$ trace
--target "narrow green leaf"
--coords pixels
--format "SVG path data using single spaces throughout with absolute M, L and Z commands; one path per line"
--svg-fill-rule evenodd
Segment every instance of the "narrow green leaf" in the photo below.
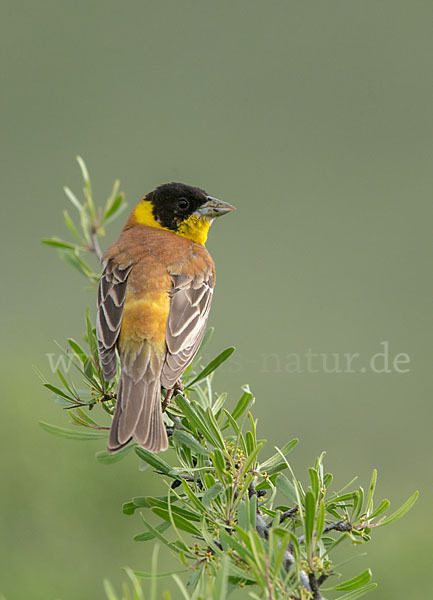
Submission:
M 167 463 L 160 458 L 155 454 L 141 447 L 135 447 L 135 451 L 139 458 L 154 468 L 155 470 L 160 471 L 167 475 L 172 471 L 172 467 Z
M 80 245 L 82 245 L 82 238 L 75 224 L 69 214 L 65 209 L 63 213 L 65 223 L 68 228 L 74 237 L 76 238 Z
M 269 475 L 269 470 L 279 464 L 281 464 L 281 454 L 285 456 L 295 448 L 299 441 L 299 438 L 294 438 L 284 445 L 280 450 L 281 451 L 276 453 L 260 465 L 260 471 L 264 472 L 266 471 Z
M 116 463 L 123 459 L 134 447 L 133 445 L 128 445 L 123 448 L 117 452 L 113 454 L 106 451 L 105 450 L 100 452 L 96 453 L 96 458 L 100 463 L 105 464 L 111 464 Z
M 308 490 L 305 495 L 305 541 L 307 547 L 311 547 L 312 540 L 314 528 L 315 518 L 316 504 L 316 500 L 314 494 Z
M 378 470 L 374 469 L 372 475 L 372 476 L 369 487 L 366 503 L 366 512 L 367 518 L 373 507 L 373 500 L 377 479 L 377 471 Z
M 342 494 L 331 498 L 326 502 L 327 506 L 330 505 L 346 505 L 344 504 L 350 505 L 350 503 L 354 501 L 355 497 L 355 492 L 348 492 L 350 493 Z
M 79 415 L 74 411 L 76 410 L 71 410 L 69 414 L 74 423 L 76 423 L 81 426 L 89 428 L 90 427 L 88 423 Z
M 267 475 L 269 476 L 278 474 L 282 471 L 288 468 L 288 466 L 287 462 L 283 462 L 279 463 L 274 465 L 276 466 L 271 467 L 266 470 Z M 265 472 L 263 471 L 259 470 L 262 472 Z
M 132 502 L 127 502 L 122 505 L 122 512 L 126 515 L 132 515 L 138 507 Z
M 60 389 L 53 385 L 48 383 L 45 383 L 42 385 L 57 395 L 73 402 L 77 402 L 76 401 L 72 396 L 70 396 Z
M 76 159 L 79 165 L 82 175 L 83 179 L 85 183 L 89 182 L 90 180 L 87 168 L 84 161 L 80 155 L 76 156 Z
M 245 440 L 247 449 L 247 453 L 248 455 L 252 453 L 255 449 L 255 441 L 251 432 L 247 431 L 245 436 Z
M 172 517 L 175 524 L 179 529 L 186 532 L 191 534 L 201 536 L 200 530 L 187 519 L 178 514 L 174 512 L 172 506 Z M 158 516 L 166 521 L 171 522 L 170 514 L 168 510 L 156 507 L 152 507 L 152 511 Z
M 107 432 L 99 431 L 78 431 L 70 430 L 43 422 L 44 421 L 38 421 L 41 428 L 48 432 L 52 434 L 66 439 L 79 440 L 85 441 L 87 440 L 107 438 Z
M 356 590 L 361 587 L 367 584 L 371 581 L 372 574 L 370 569 L 367 569 L 360 574 L 342 583 L 338 584 L 333 587 L 327 589 L 330 591 L 345 591 Z
M 324 529 L 325 521 L 325 508 L 323 499 L 321 499 L 319 503 L 316 526 L 316 531 L 315 535 L 317 541 L 320 541 Z
M 184 569 L 182 570 L 177 570 L 166 572 L 156 572 L 156 573 L 140 571 L 134 571 L 134 574 L 138 577 L 142 579 L 150 579 L 155 578 L 160 579 L 168 577 L 178 573 L 184 573 L 187 571 Z
M 115 213 L 105 220 L 104 223 L 105 226 L 109 225 L 111 222 L 119 217 L 124 213 L 128 206 L 128 204 L 124 199 L 120 206 Z
M 237 585 L 239 580 L 246 581 L 244 582 L 249 585 L 257 583 L 251 574 L 243 569 L 238 567 L 232 562 L 230 562 L 229 567 L 230 571 L 230 575 L 237 579 L 235 587 L 239 587 Z
M 98 424 L 91 418 L 82 409 L 77 407 L 77 408 L 73 410 L 78 414 L 78 415 L 87 425 L 91 427 L 94 426 L 98 426 Z
M 193 391 L 197 396 L 197 402 L 201 408 L 205 409 L 209 406 L 211 406 L 211 400 L 212 394 L 209 394 L 209 390 L 211 387 L 210 380 L 206 379 L 201 385 L 197 385 L 193 387 Z M 207 386 L 205 391 L 202 386 Z
M 218 442 L 212 434 L 208 427 L 205 416 L 204 419 L 200 411 L 200 405 L 195 402 L 189 402 L 180 394 L 176 396 L 176 403 L 182 411 L 186 418 L 195 429 L 200 431 L 205 438 L 209 442 L 214 446 L 218 446 Z
M 390 501 L 386 499 L 380 502 L 380 503 L 373 512 L 369 515 L 368 520 L 369 521 L 375 518 L 384 512 L 388 509 L 390 505 Z
M 251 452 L 245 461 L 242 466 L 241 475 L 242 476 L 246 474 L 253 464 L 254 464 L 258 454 L 265 444 L 265 442 L 260 440 L 257 444 L 256 448 Z
M 266 479 L 261 479 L 263 480 L 259 482 L 261 483 L 256 484 L 256 490 L 259 491 L 273 489 L 275 486 L 275 482 L 278 475 L 277 473 L 273 474 L 273 475 Z
M 87 358 L 83 366 L 83 370 L 85 375 L 87 376 L 87 378 L 91 379 L 96 375 L 96 371 L 94 367 L 91 359 Z
M 149 531 L 139 534 L 135 535 L 133 539 L 133 540 L 138 542 L 145 541 L 149 541 L 155 538 L 156 536 L 154 532 Z M 170 523 L 166 521 L 162 522 L 164 523 L 161 523 L 157 526 L 154 528 L 161 534 L 169 528 L 170 528 Z
M 88 357 L 86 353 L 81 347 L 74 339 L 70 338 L 68 338 L 68 342 L 70 346 L 80 361 L 83 365 L 88 359 Z
M 198 376 L 188 383 L 187 389 L 191 388 L 191 387 L 211 374 L 215 370 L 224 362 L 231 356 L 235 349 L 234 347 L 229 347 L 222 352 L 204 368 Z
M 324 476 L 324 484 L 325 488 L 328 488 L 331 484 L 333 480 L 333 475 L 330 473 L 326 473 Z
M 58 238 L 53 238 L 49 239 L 42 239 L 42 243 L 46 245 L 64 249 L 74 250 L 78 247 L 77 246 L 68 242 L 66 242 Z
M 145 600 L 141 586 L 141 585 L 138 579 L 130 568 L 125 567 L 123 570 L 127 575 L 131 581 L 134 594 L 131 598 L 128 591 L 127 596 L 122 599 L 124 600 Z M 156 545 L 153 550 L 152 563 L 152 570 L 155 574 L 156 570 L 155 566 L 157 554 L 159 550 L 159 546 Z M 151 600 L 156 600 L 156 596 L 152 595 Z M 123 586 L 127 588 L 126 582 Z M 155 586 L 152 586 L 152 592 Z
M 419 491 L 416 491 L 403 505 L 392 514 L 377 525 L 378 527 L 382 526 L 387 525 L 403 517 L 412 507 L 417 500 L 419 495 Z
M 256 528 L 257 506 L 257 495 L 252 495 L 249 499 L 248 503 L 249 515 L 250 523 L 250 527 L 254 529 Z
M 220 534 L 220 540 L 223 547 L 224 551 L 228 550 L 230 548 L 236 552 L 242 560 L 247 560 L 251 558 L 251 554 L 247 547 L 242 545 L 236 538 L 235 536 L 228 533 L 223 529 L 221 529 Z
M 220 411 L 224 404 L 227 398 L 227 393 L 222 393 L 216 398 L 215 402 L 212 403 L 212 411 L 215 416 Z
M 197 454 L 200 454 L 204 456 L 208 456 L 208 450 L 202 445 L 190 434 L 185 431 L 176 429 L 172 437 L 181 444 L 186 446 L 190 449 Z
M 229 561 L 229 557 L 225 554 L 223 557 L 220 567 L 218 570 L 217 575 L 215 581 L 213 593 L 213 600 L 226 600 L 228 593 L 228 583 Z
M 239 419 L 248 407 L 253 397 L 253 395 L 252 394 L 248 392 L 244 392 L 235 407 L 231 414 L 233 418 L 235 420 Z
M 205 507 L 209 509 L 210 507 L 211 501 L 218 497 L 220 495 L 224 488 L 222 484 L 220 483 L 215 483 L 213 486 L 206 491 L 202 498 L 202 502 Z
M 162 534 L 158 529 L 154 527 L 141 515 L 142 516 L 142 520 L 146 528 L 154 534 L 157 539 L 163 543 L 163 544 L 179 554 L 179 549 L 165 537 Z
M 210 453 L 211 459 L 215 469 L 217 475 L 219 479 L 224 480 L 224 478 L 226 467 L 225 461 L 222 453 L 219 448 L 215 448 L 215 451 L 212 453 Z
M 312 490 L 316 501 L 317 502 L 319 496 L 320 486 L 319 477 L 317 472 L 316 469 L 310 468 L 309 467 L 309 472 Z
M 254 558 L 255 567 L 257 575 L 264 573 L 265 569 L 265 563 L 264 561 L 265 553 L 262 539 L 258 535 L 257 531 L 250 529 L 248 533 L 248 537 L 250 538 L 250 542 L 251 548 Z
M 251 412 L 248 412 L 248 416 L 250 423 L 250 430 L 254 448 L 257 444 L 257 437 L 256 430 L 257 420 L 254 420 L 253 416 Z
M 297 497 L 295 488 L 292 482 L 283 474 L 279 474 L 275 481 L 275 485 L 280 492 L 289 500 L 289 504 L 293 506 L 297 504 Z
M 89 309 L 86 312 L 86 324 L 87 342 L 89 345 L 92 356 L 97 356 L 97 345 L 96 330 L 93 326 L 90 316 Z
M 205 414 L 203 416 L 203 421 L 207 417 L 207 424 L 211 432 L 214 439 L 221 450 L 225 450 L 225 444 L 223 436 L 221 431 L 212 411 L 211 407 L 208 407 Z
M 171 509 L 173 513 L 190 520 L 198 522 L 201 520 L 201 515 L 185 508 L 171 505 Z M 160 497 L 156 497 L 148 496 L 146 499 L 147 503 L 150 508 L 159 508 L 163 510 L 169 511 L 169 506 L 168 499 L 164 499 Z
M 247 454 L 247 451 L 245 441 L 239 426 L 230 413 L 225 409 L 222 410 L 227 418 L 228 423 L 229 423 L 236 434 L 239 441 L 239 443 L 244 454 Z
M 355 498 L 351 521 L 354 522 L 356 521 L 361 513 L 363 507 L 364 501 L 364 491 L 362 487 L 363 486 L 360 486 L 357 493 L 357 497 Z
M 172 577 L 176 583 L 181 593 L 184 600 L 191 600 L 191 598 L 184 584 L 177 574 L 173 574 Z M 180 598 L 180 596 L 177 597 Z
M 134 513 L 137 509 L 144 508 L 150 508 L 148 503 L 146 497 L 134 497 L 131 502 L 124 503 L 122 507 L 124 514 L 130 515 Z
M 111 205 L 105 212 L 103 218 L 103 222 L 106 222 L 111 217 L 115 215 L 121 206 L 124 198 L 123 194 L 120 194 L 116 196 Z
M 66 195 L 78 211 L 81 212 L 81 211 L 83 207 L 76 197 L 70 189 L 69 187 L 64 187 L 63 189 Z
M 250 551 L 237 540 L 234 535 L 230 535 L 223 529 L 221 529 L 220 534 L 220 540 L 223 546 L 224 550 L 231 548 L 244 560 L 246 560 L 251 557 Z
M 182 479 L 182 485 L 186 494 L 196 509 L 202 513 L 206 513 L 206 510 L 201 501 L 195 493 L 190 487 L 186 481 Z M 175 494 L 174 490 L 173 493 Z
M 83 259 L 78 255 L 77 251 L 73 251 L 69 249 L 59 249 L 60 255 L 61 258 L 93 283 L 96 283 L 99 279 L 99 277 Z
M 108 599 L 109 600 L 118 600 L 114 589 L 111 583 L 106 579 L 104 579 L 103 583 L 104 587 L 104 591 Z
M 375 583 L 371 583 L 358 590 L 352 591 L 339 597 L 338 600 L 356 600 L 361 597 L 373 590 L 377 588 L 377 584 Z
M 248 531 L 250 522 L 249 515 L 249 505 L 244 501 L 240 501 L 238 507 L 237 511 L 238 519 L 238 524 L 239 528 L 243 530 L 244 532 Z
M 112 190 L 109 197 L 107 199 L 104 209 L 104 214 L 105 214 L 107 210 L 111 207 L 116 197 L 119 195 L 118 192 L 120 186 L 120 182 L 119 180 L 115 180 Z
M 141 507 L 150 508 L 148 501 L 149 496 L 145 497 L 143 496 L 140 496 L 132 498 L 132 502 L 138 507 Z M 162 496 L 164 497 L 156 497 L 159 499 L 167 501 L 167 496 Z

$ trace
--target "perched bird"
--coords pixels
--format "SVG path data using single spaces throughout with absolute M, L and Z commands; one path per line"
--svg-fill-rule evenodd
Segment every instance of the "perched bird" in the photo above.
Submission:
M 179 183 L 171 183 L 160 186 L 143 198 L 130 215 L 118 239 L 104 254 L 104 267 L 99 285 L 97 307 L 97 334 L 99 355 L 104 377 L 108 382 L 115 376 L 117 367 L 116 348 L 120 357 L 121 371 L 115 412 L 108 441 L 108 452 L 116 452 L 133 439 L 141 446 L 155 452 L 167 449 L 168 439 L 162 416 L 161 386 L 171 395 L 180 383 L 180 377 L 195 356 L 204 335 L 212 298 L 215 279 L 213 260 L 204 246 L 211 223 L 215 218 L 234 210 L 234 206 L 210 196 L 204 190 Z

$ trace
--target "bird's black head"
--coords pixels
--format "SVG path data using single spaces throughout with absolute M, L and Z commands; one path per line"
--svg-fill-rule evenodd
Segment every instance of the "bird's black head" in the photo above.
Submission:
M 208 195 L 204 190 L 181 183 L 168 183 L 160 186 L 145 196 L 133 212 L 133 224 L 139 224 L 168 230 L 201 244 L 205 244 L 210 225 L 215 218 L 233 211 L 234 207 L 227 203 Z
M 177 231 L 182 223 L 194 214 L 205 204 L 209 201 L 209 197 L 206 192 L 202 189 L 181 183 L 172 182 L 158 187 L 147 195 L 145 199 L 151 202 L 153 215 L 156 221 L 163 227 L 173 231 Z

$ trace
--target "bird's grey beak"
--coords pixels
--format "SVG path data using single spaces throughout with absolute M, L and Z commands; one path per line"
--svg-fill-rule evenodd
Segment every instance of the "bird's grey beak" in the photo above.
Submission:
M 207 201 L 197 211 L 201 216 L 212 219 L 226 214 L 235 210 L 235 207 L 226 202 L 220 200 L 210 196 L 207 196 Z

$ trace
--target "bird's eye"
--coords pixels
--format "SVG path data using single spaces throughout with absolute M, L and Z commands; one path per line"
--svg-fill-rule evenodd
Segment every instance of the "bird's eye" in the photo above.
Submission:
M 178 207 L 182 210 L 186 210 L 189 206 L 189 202 L 185 197 L 184 199 L 183 197 L 178 200 Z

